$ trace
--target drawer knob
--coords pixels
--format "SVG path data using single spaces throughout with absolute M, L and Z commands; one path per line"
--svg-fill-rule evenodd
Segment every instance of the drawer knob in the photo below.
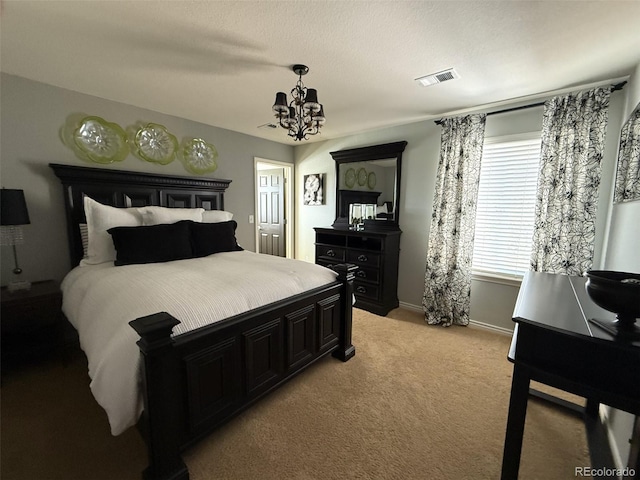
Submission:
M 358 258 L 358 260 L 362 262 L 366 262 L 368 261 L 368 257 L 365 255 L 359 255 Z
M 358 286 L 356 289 L 356 292 L 364 294 L 365 292 L 366 294 L 366 287 L 362 286 Z
M 357 276 L 361 278 L 366 278 L 367 275 L 365 271 L 361 270 L 358 270 L 356 273 Z
M 335 257 L 335 253 L 332 249 L 328 249 L 330 250 L 327 250 L 326 255 L 331 257 Z

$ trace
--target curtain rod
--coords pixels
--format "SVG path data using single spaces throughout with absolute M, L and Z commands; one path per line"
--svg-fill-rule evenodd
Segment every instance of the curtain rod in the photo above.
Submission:
M 492 115 L 505 113 L 515 111 L 542 106 L 546 103 L 543 101 L 535 103 L 516 107 L 508 108 L 496 111 L 490 112 L 486 114 L 487 116 Z M 616 84 L 611 85 L 612 90 L 610 91 L 613 92 L 622 89 L 628 81 L 623 81 Z M 437 125 L 441 125 L 443 122 L 443 118 L 434 121 Z

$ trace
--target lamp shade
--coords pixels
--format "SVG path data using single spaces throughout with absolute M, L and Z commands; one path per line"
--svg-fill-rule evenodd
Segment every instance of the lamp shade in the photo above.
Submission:
M 278 92 L 276 95 L 276 99 L 274 104 L 272 108 L 274 112 L 281 114 L 286 114 L 288 111 L 287 100 L 285 92 Z
M 318 103 L 317 94 L 317 90 L 312 88 L 307 88 L 307 93 L 305 97 L 305 105 L 308 104 L 316 104 Z
M 308 88 L 303 107 L 316 114 L 320 109 L 320 105 L 318 102 L 316 89 Z
M 23 225 L 30 224 L 29 215 L 23 190 L 13 189 L 6 189 L 2 188 L 0 191 L 0 225 L 6 226 L 15 225 Z

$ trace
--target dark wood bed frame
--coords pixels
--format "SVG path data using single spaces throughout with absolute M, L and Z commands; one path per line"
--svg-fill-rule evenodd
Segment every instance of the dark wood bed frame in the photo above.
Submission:
M 138 426 L 148 446 L 149 466 L 143 473 L 144 478 L 151 480 L 185 480 L 190 476 L 181 456 L 182 451 L 321 358 L 330 354 L 345 362 L 356 353 L 351 341 L 353 281 L 355 266 L 345 264 L 334 267 L 339 276 L 336 282 L 218 322 L 172 338 L 172 330 L 179 320 L 164 312 L 132 320 L 130 324 L 141 337 L 138 343 L 142 355 L 144 412 Z M 84 223 L 83 198 L 86 194 L 98 202 L 118 207 L 132 207 L 150 205 L 187 208 L 224 209 L 224 192 L 231 182 L 227 180 L 173 176 L 50 164 L 63 186 L 72 266 L 77 266 L 83 254 L 79 224 Z

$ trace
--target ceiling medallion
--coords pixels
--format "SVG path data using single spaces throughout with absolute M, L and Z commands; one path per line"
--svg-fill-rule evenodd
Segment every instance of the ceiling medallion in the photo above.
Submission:
M 297 141 L 305 140 L 310 135 L 315 135 L 319 133 L 326 120 L 324 116 L 323 105 L 318 103 L 317 94 L 317 90 L 305 87 L 302 81 L 302 76 L 307 74 L 309 69 L 306 65 L 297 64 L 292 66 L 293 72 L 300 77 L 296 85 L 291 91 L 292 101 L 288 104 L 285 92 L 277 92 L 275 102 L 272 108 L 279 122 L 280 126 L 288 130 L 288 135 L 292 137 Z

